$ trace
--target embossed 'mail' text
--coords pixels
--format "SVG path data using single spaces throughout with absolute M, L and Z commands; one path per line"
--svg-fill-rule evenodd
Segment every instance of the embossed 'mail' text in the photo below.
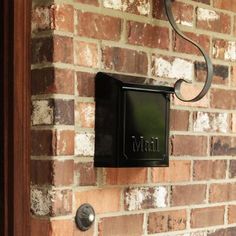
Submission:
M 151 137 L 151 139 L 146 139 L 142 136 L 136 137 L 137 136 L 132 136 L 132 151 L 135 152 L 159 152 L 159 141 L 158 137 Z

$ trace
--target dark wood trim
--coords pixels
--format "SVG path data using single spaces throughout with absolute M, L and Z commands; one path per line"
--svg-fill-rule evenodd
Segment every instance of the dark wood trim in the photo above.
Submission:
M 31 12 L 31 0 L 3 0 L 3 6 L 1 9 L 1 14 L 3 17 L 3 40 L 1 44 L 3 48 L 3 69 L 1 73 L 3 80 L 3 91 L 1 98 L 3 109 L 3 113 L 1 119 L 1 125 L 3 125 L 3 131 L 4 159 L 4 174 L 3 178 L 4 182 L 4 228 L 4 232 L 0 235 L 9 236 L 30 236 L 30 173 L 29 169 L 30 159 L 30 34 Z

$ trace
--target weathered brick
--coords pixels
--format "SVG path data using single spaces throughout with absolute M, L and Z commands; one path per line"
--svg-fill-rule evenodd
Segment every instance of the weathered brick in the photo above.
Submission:
M 178 185 L 172 187 L 171 201 L 171 205 L 173 206 L 192 205 L 204 203 L 206 199 L 206 185 Z
M 79 125 L 80 127 L 87 128 L 94 128 L 95 122 L 95 105 L 94 103 L 86 102 L 77 102 L 75 108 L 75 119 L 76 125 Z
M 41 94 L 52 94 L 56 93 L 63 94 L 74 94 L 74 73 L 73 71 L 68 69 L 48 68 L 43 68 L 41 69 L 33 69 L 31 73 L 32 81 L 31 91 L 32 95 Z
M 32 114 L 31 118 L 32 122 L 32 125 L 41 125 L 46 124 L 50 125 L 54 124 L 58 124 L 73 125 L 74 123 L 74 101 L 72 100 L 51 99 L 50 99 L 48 100 L 36 100 L 32 101 Z
M 235 37 L 236 35 L 236 15 L 234 18 L 234 24 L 233 33 Z
M 83 12 L 79 11 L 78 14 L 78 28 L 77 26 L 78 35 L 80 36 L 99 39 L 108 40 L 112 40 L 116 41 L 120 40 L 121 30 L 121 23 L 122 23 L 121 19 L 104 15 L 87 12 Z
M 97 179 L 96 181 L 97 176 L 96 174 L 96 170 L 93 166 L 93 163 L 91 162 L 80 162 L 82 163 L 77 163 L 75 164 L 75 168 L 76 184 L 79 186 L 85 186 L 96 185 Z
M 232 160 L 230 161 L 229 172 L 229 177 L 231 178 L 235 178 L 236 176 L 236 160 Z
M 217 32 L 222 33 L 230 34 L 231 28 L 231 19 L 230 15 L 212 10 L 207 9 L 198 7 L 197 10 L 197 27 L 203 29 Z
M 220 9 L 223 9 L 231 11 L 236 12 L 236 1 L 234 0 L 226 0 L 228 1 L 220 0 L 213 0 L 213 6 Z
M 40 31 L 46 30 L 50 30 L 54 28 L 54 6 L 52 5 L 48 6 L 37 6 L 33 7 L 31 17 L 32 15 L 31 22 L 31 29 L 33 33 L 36 33 Z
M 94 134 L 90 133 L 77 133 L 75 137 L 75 155 L 82 156 L 93 156 L 94 154 L 94 144 L 95 138 Z
M 173 108 L 170 112 L 170 130 L 181 131 L 187 131 L 189 127 L 189 118 L 190 114 L 189 111 L 177 110 L 173 110 Z
M 128 39 L 128 43 L 143 46 L 154 48 L 168 49 L 169 47 L 169 32 L 168 28 L 156 26 L 148 24 L 141 23 L 139 22 L 129 21 L 127 24 Z
M 224 160 L 214 160 L 216 161 L 208 160 L 198 160 L 200 161 L 195 160 L 193 166 L 193 179 L 196 180 L 201 180 L 220 179 L 224 179 L 226 175 L 227 162 Z
M 215 207 L 203 208 L 193 209 L 191 212 L 191 228 L 199 228 L 218 225 L 223 225 L 224 223 L 224 206 L 219 206 L 221 207 Z
M 72 236 L 74 232 L 74 222 L 71 220 L 53 220 L 49 223 L 51 223 L 51 234 L 52 236 L 56 235 L 58 236 L 69 235 L 67 236 L 71 235 Z
M 105 178 L 106 184 L 113 185 L 135 184 L 142 184 L 147 182 L 147 168 L 106 168 L 105 171 Z
M 212 184 L 210 187 L 210 202 L 223 202 L 232 201 L 236 200 L 236 184 L 234 183 L 228 183 L 226 184 Z
M 102 49 L 102 60 L 104 69 L 113 70 L 120 72 L 134 73 L 146 75 L 148 70 L 148 59 L 146 53 L 142 52 L 135 51 L 133 50 L 115 47 L 106 47 Z
M 210 152 L 212 156 L 228 156 L 235 155 L 236 153 L 236 138 L 232 137 L 222 136 L 213 136 L 211 139 L 211 148 Z
M 184 210 L 179 210 L 177 211 L 155 212 L 149 214 L 148 219 L 148 233 L 150 234 L 166 232 L 173 231 L 177 231 L 186 229 L 186 224 L 187 218 L 186 211 Z
M 66 4 L 58 4 L 54 6 L 54 19 L 55 29 L 57 30 L 69 32 L 73 33 L 74 31 L 74 10 L 73 6 Z
M 123 0 L 119 1 L 113 0 L 103 0 L 103 5 L 106 9 L 107 8 L 124 11 L 125 12 L 127 12 L 140 15 L 148 15 L 150 11 L 150 0 L 145 0 L 129 1 Z
M 92 67 L 97 68 L 98 66 L 98 49 L 97 44 L 78 41 L 74 41 L 75 60 L 75 64 L 82 66 L 88 67 Z
M 137 215 L 133 215 L 121 216 L 111 217 L 101 218 L 101 220 L 99 223 L 98 229 L 99 233 L 99 236 L 117 235 L 128 235 L 130 236 L 143 235 L 143 214 L 135 214 Z
M 171 160 L 168 168 L 152 168 L 152 181 L 156 183 L 161 182 L 165 183 L 166 182 L 178 182 L 189 181 L 190 179 L 190 174 L 191 162 L 189 161 L 183 161 Z
M 217 113 L 199 112 L 194 112 L 193 117 L 193 128 L 194 132 L 216 132 L 227 133 L 229 130 L 229 115 L 226 113 Z
M 185 53 L 189 54 L 200 55 L 200 51 L 190 43 L 183 43 L 183 39 L 175 33 L 173 35 L 173 50 L 177 52 Z M 210 49 L 210 37 L 202 34 L 197 34 L 188 32 L 184 32 L 185 35 L 194 41 L 201 45 L 206 52 L 209 53 Z
M 193 79 L 193 64 L 191 61 L 185 60 L 180 58 L 163 56 L 157 55 L 153 55 L 152 58 L 152 74 L 157 77 L 163 78 L 180 79 L 184 79 L 190 81 Z
M 209 236 L 234 236 L 236 233 L 236 227 L 232 227 L 234 228 L 229 228 L 217 230 L 213 230 L 213 232 L 210 232 L 206 235 Z
M 41 216 L 56 216 L 72 214 L 72 191 L 70 190 L 57 190 L 39 189 L 35 187 L 31 187 L 31 211 L 34 215 Z
M 194 10 L 192 5 L 175 1 L 172 4 L 172 11 L 176 22 L 183 25 L 192 27 L 193 25 L 193 10 Z M 157 1 L 153 1 L 153 17 L 158 19 L 165 20 L 166 20 L 166 16 L 164 8 L 164 4 L 162 0 L 155 0 Z
M 228 66 L 220 65 L 213 65 L 213 78 L 212 83 L 215 84 L 222 84 L 227 85 L 229 81 L 229 68 Z M 201 82 L 205 82 L 207 74 L 207 72 L 206 63 L 200 62 L 195 62 L 195 72 L 196 80 Z
M 157 187 L 134 187 L 125 189 L 124 193 L 125 205 L 125 209 L 130 211 L 135 210 L 145 209 L 154 208 L 160 208 L 167 207 L 167 199 L 168 195 L 166 187 L 159 186 Z
M 229 205 L 228 210 L 228 220 L 229 224 L 231 224 L 236 223 L 236 205 Z
M 178 156 L 190 155 L 191 156 L 203 156 L 207 155 L 207 137 L 201 136 L 180 135 L 179 135 L 176 135 L 171 137 L 171 155 Z
M 51 199 L 52 207 L 51 216 L 72 215 L 72 191 L 70 190 L 56 190 L 58 191 L 54 191 L 53 198 Z
M 93 206 L 96 213 L 100 213 L 115 212 L 119 211 L 121 208 L 120 204 L 121 190 L 118 188 L 103 188 L 101 189 L 94 189 L 86 191 L 80 192 L 76 192 L 75 194 L 76 208 L 80 206 L 80 205 L 84 203 L 88 203 L 92 205 Z
M 77 92 L 80 97 L 94 97 L 95 93 L 94 83 L 94 79 L 95 75 L 91 73 L 82 72 L 78 72 L 76 73 L 77 77 Z
M 235 100 L 236 95 L 236 91 L 232 90 L 218 89 L 212 89 L 211 92 L 211 99 L 210 104 L 212 108 L 225 109 L 233 110 L 236 109 L 236 98 Z
M 236 61 L 236 42 L 234 41 L 228 41 L 221 39 L 214 39 L 212 40 L 213 48 L 212 55 L 214 58 L 229 61 Z

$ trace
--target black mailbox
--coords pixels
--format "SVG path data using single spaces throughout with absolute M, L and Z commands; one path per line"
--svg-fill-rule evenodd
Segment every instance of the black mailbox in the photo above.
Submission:
M 95 129 L 95 160 L 94 165 L 97 167 L 141 167 L 168 166 L 169 162 L 168 150 L 169 136 L 169 102 L 170 94 L 174 92 L 173 88 L 169 87 L 148 85 L 123 82 L 112 75 L 101 73 L 97 73 L 95 80 L 95 92 L 96 106 Z

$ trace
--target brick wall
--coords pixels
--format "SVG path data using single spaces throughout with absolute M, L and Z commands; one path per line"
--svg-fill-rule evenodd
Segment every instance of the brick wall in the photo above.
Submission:
M 32 131 L 31 184 L 32 236 L 53 236 L 101 235 L 105 236 L 122 235 L 126 236 L 157 235 L 202 236 L 229 236 L 236 235 L 236 67 L 236 0 L 178 0 L 173 5 L 174 15 L 182 30 L 190 37 L 201 44 L 210 55 L 214 65 L 214 77 L 211 89 L 207 96 L 197 103 L 183 103 L 173 97 L 171 103 L 170 168 L 137 168 L 127 169 L 93 168 L 94 140 L 94 75 L 99 71 L 135 75 L 152 78 L 152 83 L 171 85 L 180 77 L 193 82 L 194 86 L 184 90 L 185 96 L 192 96 L 203 85 L 206 69 L 203 60 L 198 51 L 180 38 L 172 31 L 164 13 L 162 0 L 33 0 L 32 13 Z M 88 231 L 83 233 L 76 229 L 74 222 L 75 213 L 78 207 L 86 201 L 95 207 L 96 217 L 94 226 Z

